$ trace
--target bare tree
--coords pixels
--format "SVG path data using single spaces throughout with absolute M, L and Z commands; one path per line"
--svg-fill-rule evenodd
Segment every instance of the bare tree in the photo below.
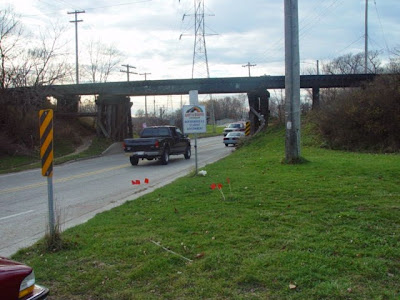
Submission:
M 32 86 L 53 85 L 51 84 L 62 82 L 67 78 L 71 70 L 67 62 L 67 55 L 65 52 L 66 45 L 62 40 L 62 36 L 65 31 L 65 27 L 52 26 L 51 30 L 47 31 L 40 36 L 40 40 L 35 47 L 27 50 L 25 61 L 20 69 L 24 72 L 26 82 L 25 85 Z
M 0 60 L 1 64 L 0 81 L 0 86 L 2 90 L 10 86 L 11 82 L 12 74 L 14 73 L 13 60 L 18 57 L 20 52 L 18 48 L 22 32 L 22 28 L 20 24 L 16 19 L 14 12 L 10 9 L 0 10 Z
M 90 81 L 94 83 L 97 82 L 107 82 L 109 76 L 112 71 L 115 71 L 116 67 L 119 66 L 122 61 L 123 57 L 122 53 L 112 45 L 106 45 L 99 41 L 91 41 L 87 46 L 90 64 L 85 66 L 85 68 L 90 77 Z
M 273 90 L 273 94 L 270 99 L 269 110 L 270 108 L 270 113 L 271 117 L 273 117 L 277 118 L 278 122 L 282 124 L 284 123 L 285 117 L 285 97 L 283 93 L 283 90 L 279 90 L 279 94 L 277 90 Z
M 328 63 L 323 65 L 322 69 L 325 74 L 360 74 L 365 72 L 365 68 L 364 53 L 355 54 L 350 53 L 339 57 Z M 372 51 L 368 53 L 368 58 L 369 62 L 368 69 L 370 73 L 382 73 L 381 62 L 379 59 L 379 51 Z
M 56 82 L 62 82 L 70 70 L 66 61 L 67 56 L 65 52 L 66 44 L 62 42 L 62 35 L 66 29 L 59 26 L 53 25 L 50 29 L 41 33 L 39 39 L 32 36 L 29 39 L 29 44 L 23 36 L 22 27 L 11 9 L 0 11 L 0 59 L 1 63 L 0 82 L 0 87 L 3 89 L 10 87 L 16 87 L 35 86 L 50 85 Z M 27 48 L 26 44 L 33 45 Z
M 400 47 L 396 47 L 391 51 L 392 53 L 392 57 L 390 60 L 390 62 L 386 69 L 387 72 L 390 73 L 400 74 Z
M 38 140 L 37 123 L 37 110 L 48 106 L 47 95 L 34 87 L 48 85 L 61 82 L 65 79 L 69 71 L 66 61 L 65 45 L 62 41 L 62 34 L 65 30 L 54 25 L 49 31 L 43 31 L 39 37 L 32 35 L 28 37 L 24 36 L 21 26 L 12 10 L 0 11 L 0 109 L 0 127 L 3 139 L 7 140 L 8 147 L 4 152 L 11 153 L 20 146 L 34 150 Z M 29 89 L 9 89 L 16 87 L 33 87 Z
M 206 111 L 211 113 L 212 109 L 212 104 L 214 108 L 215 118 L 216 120 L 229 119 L 233 119 L 238 120 L 243 118 L 245 107 L 245 101 L 242 95 L 238 97 L 227 97 L 201 102 L 201 104 L 206 106 Z

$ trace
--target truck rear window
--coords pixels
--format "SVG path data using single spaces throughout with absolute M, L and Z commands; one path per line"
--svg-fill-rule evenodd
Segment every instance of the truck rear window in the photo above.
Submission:
M 167 128 L 146 128 L 142 130 L 141 137 L 145 138 L 148 137 L 155 137 L 170 136 L 169 129 Z

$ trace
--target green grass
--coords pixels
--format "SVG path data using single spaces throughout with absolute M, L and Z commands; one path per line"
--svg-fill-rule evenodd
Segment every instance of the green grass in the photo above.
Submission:
M 207 129 L 206 127 L 207 132 L 205 133 L 198 134 L 199 139 L 200 138 L 207 137 L 218 136 L 223 134 L 223 131 L 224 127 L 222 126 L 215 126 L 215 130 L 213 125 L 207 125 Z M 194 139 L 194 135 L 192 134 L 191 134 L 188 136 L 192 139 Z
M 99 155 L 111 145 L 112 141 L 108 139 L 100 138 L 95 137 L 92 141 L 90 147 L 86 150 L 78 154 L 72 154 L 75 150 L 69 142 L 56 141 L 54 148 L 54 164 L 61 164 L 73 160 L 86 158 L 95 156 Z M 38 152 L 35 157 L 29 156 L 21 156 L 17 155 L 13 156 L 5 156 L 1 158 L 0 163 L 0 174 L 19 171 L 41 167 L 40 159 L 40 155 Z
M 52 253 L 43 251 L 43 241 L 31 248 L 22 250 L 13 257 L 34 267 L 38 282 L 49 287 L 54 299 L 337 299 L 400 299 L 400 155 L 383 155 L 342 152 L 303 146 L 302 155 L 309 162 L 297 165 L 281 164 L 284 154 L 284 130 L 275 127 L 260 135 L 225 159 L 206 167 L 207 176 L 187 176 L 134 201 L 98 215 L 86 223 L 65 231 L 62 235 L 66 245 L 64 250 Z M 223 183 L 224 202 L 219 191 L 209 189 L 212 183 Z M 172 254 L 152 242 L 156 242 L 180 255 Z M 189 263 L 181 256 L 194 261 Z

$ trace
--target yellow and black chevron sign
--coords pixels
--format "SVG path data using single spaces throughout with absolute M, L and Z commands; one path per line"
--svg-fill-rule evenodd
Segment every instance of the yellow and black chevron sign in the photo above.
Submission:
M 53 170 L 53 109 L 47 109 L 45 110 L 39 110 L 40 136 L 40 156 L 42 163 L 42 176 L 52 176 Z
M 245 134 L 247 136 L 251 135 L 250 134 L 251 126 L 250 127 L 250 122 L 247 121 L 246 123 Z

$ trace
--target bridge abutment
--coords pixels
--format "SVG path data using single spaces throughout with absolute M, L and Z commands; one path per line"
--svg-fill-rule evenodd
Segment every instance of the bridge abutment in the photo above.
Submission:
M 249 104 L 250 109 L 249 113 L 250 127 L 250 132 L 253 136 L 258 130 L 262 130 L 267 128 L 269 116 L 269 103 L 270 93 L 266 90 L 260 90 L 249 92 L 247 93 Z
M 97 110 L 96 127 L 97 135 L 106 137 L 111 139 L 114 141 L 121 141 L 125 138 L 133 136 L 131 109 L 132 104 L 129 97 L 125 96 L 109 95 L 99 95 L 96 100 Z

